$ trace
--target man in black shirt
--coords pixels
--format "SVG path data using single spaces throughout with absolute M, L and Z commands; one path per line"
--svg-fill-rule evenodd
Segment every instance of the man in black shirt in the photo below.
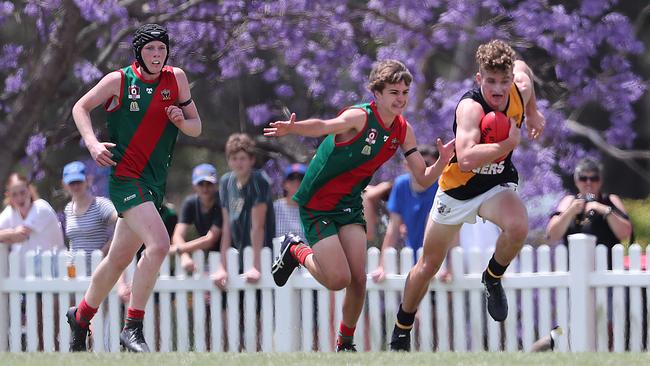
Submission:
M 218 251 L 222 225 L 222 216 L 217 185 L 218 178 L 216 168 L 209 164 L 200 164 L 193 169 L 192 182 L 195 194 L 188 196 L 184 201 L 180 213 L 179 221 L 174 230 L 170 252 L 181 256 L 181 265 L 187 272 L 194 272 L 195 265 L 191 257 L 193 251 L 201 249 L 208 251 Z M 190 225 L 194 226 L 198 237 L 187 242 L 188 229 Z

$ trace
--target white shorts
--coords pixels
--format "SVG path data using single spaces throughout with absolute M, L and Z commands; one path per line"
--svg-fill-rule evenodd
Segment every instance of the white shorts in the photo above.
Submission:
M 448 225 L 456 225 L 464 223 L 476 224 L 476 219 L 480 207 L 482 203 L 499 193 L 506 190 L 517 191 L 517 184 L 513 183 L 505 183 L 496 186 L 485 192 L 473 198 L 466 200 L 458 200 L 448 195 L 438 188 L 430 214 L 431 219 L 438 223 Z

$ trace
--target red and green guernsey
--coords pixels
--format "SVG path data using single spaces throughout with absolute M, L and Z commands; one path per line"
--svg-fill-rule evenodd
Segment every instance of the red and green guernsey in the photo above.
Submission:
M 171 65 L 164 67 L 159 78 L 155 80 L 145 80 L 138 71 L 137 62 L 120 70 L 122 81 L 119 97 L 114 97 L 107 101 L 105 107 L 108 113 L 107 121 L 110 139 L 116 146 L 111 149 L 116 166 L 112 167 L 109 189 L 110 197 L 120 214 L 129 208 L 146 201 L 153 201 L 157 208 L 161 208 L 169 166 L 179 129 L 169 120 L 164 108 L 178 103 L 178 85 Z
M 349 141 L 337 142 L 334 135 L 328 135 L 319 146 L 293 199 L 299 204 L 302 224 L 310 246 L 328 236 L 337 234 L 339 226 L 354 223 L 365 225 L 361 193 L 367 186 L 376 170 L 384 163 L 392 157 L 404 141 L 407 129 L 407 122 L 401 115 L 396 117 L 390 129 L 381 119 L 373 102 L 349 107 L 363 110 L 367 116 L 364 128 Z

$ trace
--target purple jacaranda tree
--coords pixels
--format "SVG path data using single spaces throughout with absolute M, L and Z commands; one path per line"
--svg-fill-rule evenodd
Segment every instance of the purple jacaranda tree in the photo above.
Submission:
M 25 146 L 35 134 L 46 139 L 48 148 L 57 148 L 77 135 L 69 114 L 75 100 L 106 73 L 132 62 L 130 36 L 138 25 L 147 22 L 165 23 L 172 36 L 170 64 L 182 66 L 193 80 L 194 96 L 205 120 L 216 120 L 215 127 L 207 126 L 203 137 L 190 143 L 221 150 L 229 133 L 241 130 L 259 134 L 261 127 L 274 119 L 282 119 L 286 110 L 297 113 L 299 118 L 333 116 L 343 107 L 372 98 L 364 86 L 375 59 L 400 58 L 414 72 L 411 101 L 406 116 L 416 129 L 419 143 L 433 143 L 437 137 L 449 140 L 455 105 L 463 92 L 474 85 L 476 46 L 495 37 L 508 40 L 535 72 L 539 105 L 547 118 L 547 129 L 540 141 L 531 142 L 524 138 L 514 157 L 522 178 L 522 194 L 531 205 L 531 224 L 539 228 L 548 212 L 539 209 L 541 203 L 563 192 L 561 172 L 571 171 L 577 158 L 598 153 L 577 143 L 579 135 L 597 134 L 609 148 L 628 149 L 634 146 L 635 105 L 648 86 L 631 65 L 645 50 L 628 15 L 641 9 L 613 0 L 577 0 L 560 4 L 546 0 L 506 1 L 434 0 L 372 0 L 367 2 L 350 0 L 218 1 L 94 1 L 78 0 L 30 1 L 0 3 L 3 45 L 0 50 L 0 119 L 0 139 L 7 157 L 0 166 L 0 179 L 4 180 L 15 162 L 26 156 Z M 271 140 L 258 136 L 259 143 L 281 162 L 266 164 L 273 169 L 284 161 L 305 160 L 316 142 L 287 138 Z M 398 159 L 377 174 L 377 180 L 391 179 L 400 171 Z M 582 119 L 584 111 L 596 107 L 603 119 L 597 124 Z M 239 101 L 237 107 L 224 102 L 216 111 L 208 107 L 229 97 Z M 232 124 L 225 115 L 239 116 Z M 249 81 L 255 88 L 242 87 Z M 650 173 L 640 173 L 647 180 Z

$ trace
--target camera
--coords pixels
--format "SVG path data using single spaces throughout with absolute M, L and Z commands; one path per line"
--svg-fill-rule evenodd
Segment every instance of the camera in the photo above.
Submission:
M 589 202 L 596 201 L 596 195 L 592 193 L 588 193 L 586 194 L 578 194 L 576 197 L 579 199 L 583 199 L 586 201 L 584 202 Z

